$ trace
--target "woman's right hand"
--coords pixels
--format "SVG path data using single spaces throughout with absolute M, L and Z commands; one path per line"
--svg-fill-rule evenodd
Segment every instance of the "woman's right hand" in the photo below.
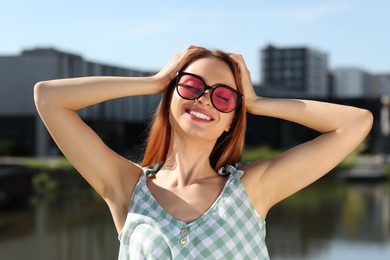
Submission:
M 198 49 L 203 47 L 201 47 L 190 45 L 180 52 L 174 55 L 170 60 L 156 75 L 152 76 L 156 83 L 160 91 L 160 92 L 164 92 L 165 89 L 168 85 L 171 80 L 175 77 L 177 73 L 183 66 L 186 59 L 193 51 Z

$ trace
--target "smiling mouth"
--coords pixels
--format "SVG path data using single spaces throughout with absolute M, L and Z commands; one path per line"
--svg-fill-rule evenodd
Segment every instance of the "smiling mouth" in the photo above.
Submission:
M 208 121 L 212 121 L 213 119 L 210 117 L 202 113 L 195 111 L 191 110 L 187 110 L 187 114 L 188 113 L 193 116 L 200 119 Z

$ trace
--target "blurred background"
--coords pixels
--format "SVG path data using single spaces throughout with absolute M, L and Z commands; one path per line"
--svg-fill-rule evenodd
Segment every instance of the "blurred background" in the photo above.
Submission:
M 63 157 L 44 127 L 35 109 L 33 99 L 33 87 L 36 82 L 49 79 L 101 75 L 128 76 L 147 76 L 156 73 L 176 53 L 191 44 L 241 53 L 246 60 L 257 93 L 263 96 L 308 99 L 313 99 L 357 106 L 368 109 L 374 114 L 374 127 L 365 142 L 333 171 L 312 185 L 275 206 L 267 216 L 267 242 L 271 259 L 390 259 L 390 174 L 389 147 L 390 64 L 389 1 L 382 0 L 308 1 L 209 1 L 199 0 L 193 3 L 178 1 L 91 1 L 59 0 L 11 1 L 0 0 L 0 259 L 117 259 L 119 244 L 115 229 L 108 209 L 102 200 Z M 137 161 L 141 159 L 147 125 L 155 108 L 161 97 L 157 95 L 116 99 L 80 110 L 80 115 L 102 138 L 110 147 L 125 157 Z M 316 132 L 298 125 L 272 118 L 249 116 L 243 161 L 267 158 L 317 136 Z

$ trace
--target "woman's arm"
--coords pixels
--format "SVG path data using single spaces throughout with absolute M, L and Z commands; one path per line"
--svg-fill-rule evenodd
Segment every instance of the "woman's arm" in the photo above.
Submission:
M 59 148 L 76 169 L 107 202 L 113 215 L 116 226 L 119 232 L 124 222 L 125 214 L 129 201 L 130 188 L 135 184 L 141 172 L 139 167 L 116 153 L 106 146 L 97 134 L 81 120 L 76 111 L 80 109 L 106 100 L 133 95 L 150 94 L 158 92 L 151 78 L 99 77 L 86 77 L 82 78 L 65 79 L 40 82 L 35 85 L 34 92 L 36 107 L 45 125 Z
M 110 150 L 98 137 L 79 117 L 76 112 L 79 109 L 111 99 L 135 95 L 159 93 L 159 89 L 152 77 L 139 78 L 123 77 L 83 77 L 81 78 L 62 79 L 40 82 L 35 85 L 34 94 L 37 109 L 43 121 L 62 152 L 83 176 L 95 189 L 101 196 L 106 197 L 107 189 L 111 182 L 115 180 L 116 167 L 123 167 L 122 161 L 128 163 Z M 125 170 L 140 171 L 135 166 L 126 165 L 131 168 Z
M 155 94 L 162 91 L 162 87 L 159 87 L 153 77 L 121 77 L 99 76 L 93 77 L 85 77 L 77 78 L 61 79 L 39 82 L 35 86 L 35 100 L 37 104 L 37 108 L 41 113 L 40 108 L 47 105 L 51 105 L 76 111 L 85 107 L 105 101 L 117 98 L 139 95 Z
M 234 54 L 234 58 L 238 63 L 242 73 L 244 88 L 244 94 L 248 112 L 253 114 L 278 118 L 304 125 L 321 133 L 318 138 L 297 146 L 272 159 L 252 163 L 245 167 L 248 186 L 248 190 L 254 190 L 254 200 L 260 214 L 264 217 L 273 205 L 315 181 L 332 169 L 348 155 L 362 142 L 369 132 L 372 126 L 373 119 L 372 115 L 368 110 L 347 106 L 315 101 L 304 100 L 276 99 L 258 97 L 254 92 L 249 73 L 242 58 Z
M 66 157 L 79 172 L 104 199 L 109 205 L 118 233 L 124 224 L 132 190 L 141 173 L 140 167 L 120 156 L 105 145 L 96 133 L 80 119 L 76 111 L 87 106 L 108 100 L 128 96 L 152 94 L 162 92 L 169 82 L 175 75 L 182 61 L 191 50 L 192 46 L 174 56 L 168 64 L 158 73 L 151 77 L 87 77 L 46 81 L 37 83 L 34 89 L 34 97 L 37 109 L 45 125 L 58 146 Z

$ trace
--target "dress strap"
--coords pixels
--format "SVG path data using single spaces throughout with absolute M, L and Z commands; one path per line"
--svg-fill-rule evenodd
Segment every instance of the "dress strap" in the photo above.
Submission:
M 143 171 L 146 176 L 150 178 L 154 178 L 156 174 L 162 167 L 164 163 L 163 161 L 160 162 L 152 166 L 148 166 L 143 168 Z
M 228 165 L 222 167 L 218 170 L 218 174 L 221 176 L 226 176 L 231 175 L 232 177 L 233 178 L 240 179 L 244 172 L 245 171 L 239 170 L 234 166 L 228 164 Z
M 233 178 L 239 178 L 243 175 L 244 171 L 236 169 L 242 164 L 236 162 L 235 166 L 228 164 L 227 165 L 220 168 L 217 173 L 221 176 L 225 176 L 232 175 Z M 163 161 L 152 166 L 148 166 L 143 168 L 143 171 L 146 176 L 150 178 L 154 178 L 156 174 L 162 167 L 164 163 Z

